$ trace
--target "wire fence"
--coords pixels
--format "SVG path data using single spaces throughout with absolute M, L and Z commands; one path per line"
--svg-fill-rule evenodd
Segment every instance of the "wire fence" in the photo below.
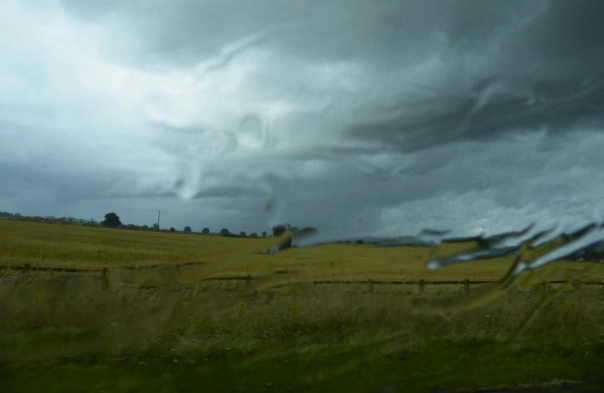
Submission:
M 338 284 L 359 284 L 367 286 L 367 292 L 372 293 L 375 291 L 375 287 L 379 285 L 402 285 L 413 286 L 417 288 L 416 293 L 423 293 L 427 286 L 454 286 L 463 285 L 464 292 L 470 292 L 473 286 L 487 284 L 496 284 L 499 280 L 472 280 L 468 279 L 458 280 L 428 280 L 424 279 L 410 280 L 376 280 L 368 279 L 366 280 L 325 280 L 313 281 L 313 285 Z M 538 283 L 544 290 L 553 285 L 567 284 L 578 285 L 597 285 L 604 286 L 604 280 L 587 281 L 579 280 L 546 280 Z
M 376 290 L 376 286 L 385 285 L 402 285 L 415 287 L 417 293 L 423 293 L 427 286 L 457 286 L 462 285 L 465 292 L 470 292 L 473 286 L 480 285 L 497 283 L 497 280 L 474 280 L 468 279 L 458 280 L 428 280 L 424 279 L 406 280 L 386 280 L 364 279 L 362 280 L 318 280 L 312 281 L 313 286 L 322 285 L 366 285 L 367 292 L 372 293 Z M 0 270 L 5 270 L 20 271 L 25 274 L 39 272 L 64 273 L 96 273 L 101 274 L 103 278 L 107 277 L 109 272 L 109 268 L 84 268 L 62 267 L 32 266 L 29 262 L 19 265 L 0 265 Z M 546 290 L 548 286 L 555 285 L 572 284 L 573 286 L 582 285 L 596 285 L 604 287 L 604 280 L 546 280 L 535 284 L 540 285 Z M 246 281 L 248 284 L 264 277 L 248 275 L 230 276 L 225 276 L 207 277 L 199 281 Z M 146 265 L 144 266 L 129 266 L 119 267 L 119 269 L 138 270 L 152 269 L 166 265 Z M 198 264 L 194 262 L 179 264 L 174 266 L 178 267 L 186 266 Z

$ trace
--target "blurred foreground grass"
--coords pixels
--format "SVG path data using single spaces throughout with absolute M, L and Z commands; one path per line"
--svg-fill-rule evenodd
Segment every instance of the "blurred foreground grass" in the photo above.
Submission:
M 365 284 L 312 285 L 317 279 L 500 279 L 512 263 L 510 258 L 476 262 L 432 271 L 424 269 L 426 261 L 472 246 L 457 243 L 436 248 L 418 247 L 381 248 L 365 245 L 326 245 L 266 255 L 260 251 L 275 244 L 276 239 L 247 239 L 78 227 L 0 220 L 0 264 L 21 264 L 109 268 L 108 275 L 0 271 L 0 392 L 67 391 L 147 392 L 196 391 L 226 392 L 249 391 L 428 391 L 436 386 L 446 390 L 600 378 L 604 369 L 604 288 L 598 285 L 575 285 L 572 280 L 604 279 L 601 264 L 562 262 L 528 273 L 507 289 L 494 284 L 477 287 L 468 295 L 461 286 L 429 286 L 421 293 L 411 285 L 379 285 L 371 293 Z M 256 280 L 206 281 L 213 277 L 229 277 L 250 274 Z M 566 279 L 566 284 L 542 287 L 541 280 Z M 137 270 L 122 268 L 126 266 L 148 266 Z

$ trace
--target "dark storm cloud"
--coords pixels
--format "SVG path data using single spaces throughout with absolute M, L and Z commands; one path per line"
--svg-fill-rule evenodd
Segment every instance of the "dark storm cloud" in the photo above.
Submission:
M 38 185 L 35 194 L 51 193 L 70 203 L 69 195 L 79 195 L 78 211 L 85 211 L 88 202 L 95 212 L 111 200 L 142 221 L 154 214 L 158 204 L 169 205 L 178 226 L 189 225 L 188 218 L 198 214 L 219 225 L 221 218 L 234 225 L 237 216 L 260 227 L 284 222 L 320 227 L 327 237 L 354 234 L 414 234 L 426 227 L 476 234 L 516 230 L 531 223 L 568 229 L 602 216 L 598 200 L 603 191 L 601 159 L 604 92 L 603 5 L 598 1 L 324 1 L 91 1 L 64 0 L 37 7 L 33 2 L 5 1 L 0 33 L 0 103 L 1 168 L 13 188 L 24 189 L 25 178 Z
M 78 16 L 86 18 L 103 18 L 115 29 L 108 37 L 119 39 L 133 39 L 122 48 L 133 53 L 119 53 L 134 60 L 148 61 L 153 59 L 174 64 L 199 61 L 202 57 L 220 52 L 224 45 L 257 34 L 267 34 L 263 43 L 285 55 L 304 57 L 311 62 L 338 59 L 360 59 L 378 63 L 385 60 L 411 61 L 418 56 L 429 54 L 445 40 L 449 52 L 480 50 L 482 45 L 490 45 L 488 37 L 497 29 L 530 17 L 544 9 L 543 2 L 510 1 L 486 4 L 480 1 L 464 2 L 418 1 L 351 2 L 342 0 L 310 3 L 303 1 L 200 1 L 144 2 L 116 1 L 100 5 L 63 0 L 64 5 Z M 121 48 L 118 42 L 106 41 L 107 46 Z
M 390 115 L 379 121 L 360 123 L 351 127 L 351 135 L 371 139 L 385 139 L 391 144 L 407 151 L 456 140 L 491 139 L 510 132 L 533 130 L 543 127 L 550 131 L 561 132 L 572 130 L 577 125 L 600 126 L 604 119 L 604 50 L 601 43 L 604 36 L 603 19 L 604 5 L 596 1 L 581 1 L 577 3 L 556 1 L 552 2 L 531 2 L 535 15 L 525 14 L 528 10 L 506 3 L 509 7 L 491 8 L 491 3 L 479 2 L 465 5 L 472 8 L 455 10 L 446 29 L 448 48 L 441 53 L 443 71 L 449 75 L 440 83 L 418 86 L 429 94 L 402 96 L 400 101 L 391 103 Z M 529 22 L 522 23 L 528 16 Z
M 408 102 L 402 102 L 394 115 L 379 122 L 356 124 L 349 129 L 352 136 L 364 139 L 376 139 L 406 151 L 421 149 L 437 144 L 448 143 L 458 140 L 488 140 L 506 135 L 512 132 L 525 132 L 543 127 L 552 132 L 561 132 L 570 131 L 576 126 L 601 126 L 604 122 L 604 79 L 599 75 L 578 75 L 574 78 L 536 83 L 532 86 L 513 82 L 514 78 L 498 76 L 478 83 L 470 88 L 466 95 L 444 96 L 410 105 L 421 109 L 419 114 L 409 114 L 405 111 L 409 106 Z

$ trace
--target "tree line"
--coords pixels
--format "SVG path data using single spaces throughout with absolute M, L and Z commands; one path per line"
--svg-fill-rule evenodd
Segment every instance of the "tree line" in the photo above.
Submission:
M 71 217 L 35 216 L 29 216 L 18 213 L 13 213 L 0 211 L 0 219 L 9 219 L 23 221 L 46 223 L 59 224 L 79 225 L 90 227 L 99 227 L 116 228 L 134 230 L 169 232 L 190 233 L 195 233 L 190 226 L 186 226 L 181 230 L 172 227 L 160 229 L 158 224 L 148 225 L 123 224 L 119 216 L 114 212 L 107 213 L 102 221 L 96 221 L 93 219 L 83 219 Z M 238 233 L 232 232 L 227 228 L 223 228 L 215 232 L 211 231 L 209 227 L 204 227 L 200 232 L 196 232 L 202 235 L 216 235 L 232 237 L 249 237 L 254 238 L 267 237 L 268 233 L 265 231 L 259 233 L 242 231 Z
M 209 227 L 204 227 L 200 232 L 194 232 L 190 226 L 185 226 L 181 231 L 173 227 L 161 229 L 158 224 L 148 225 L 123 224 L 119 216 L 114 212 L 110 212 L 104 215 L 104 219 L 98 222 L 93 219 L 86 220 L 71 217 L 33 216 L 28 216 L 17 213 L 12 213 L 0 211 L 0 218 L 24 221 L 77 225 L 92 227 L 99 227 L 116 228 L 134 230 L 187 233 L 195 233 L 203 235 L 207 235 L 231 237 L 264 238 L 268 236 L 278 237 L 289 230 L 300 235 L 312 234 L 317 232 L 316 228 L 308 227 L 300 229 L 289 225 L 277 225 L 272 228 L 270 233 L 266 231 L 258 232 L 248 232 L 244 231 L 236 232 L 232 232 L 227 228 L 222 228 L 215 232 L 211 231 Z
M 131 229 L 149 229 L 155 231 L 160 231 L 159 225 L 156 222 L 152 227 L 144 226 L 135 228 L 131 225 L 123 225 L 118 215 L 114 211 L 109 213 L 105 214 L 104 219 L 100 224 L 105 227 L 116 228 L 121 228 L 125 227 Z M 244 231 L 238 233 L 232 233 L 228 228 L 223 228 L 218 232 L 214 233 L 207 227 L 205 227 L 199 232 L 203 235 L 217 235 L 229 237 L 249 237 L 256 238 L 269 236 L 265 230 L 260 234 L 253 232 L 248 233 Z M 164 232 L 176 232 L 193 233 L 191 226 L 185 226 L 181 232 L 172 227 L 168 229 L 163 229 Z

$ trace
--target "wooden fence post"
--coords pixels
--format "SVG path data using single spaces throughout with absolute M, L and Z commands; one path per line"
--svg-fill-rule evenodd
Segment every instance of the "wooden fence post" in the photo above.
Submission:
M 110 285 L 109 286 L 108 269 L 109 268 L 105 267 L 102 270 L 102 281 L 103 289 L 108 289 Z
M 373 286 L 374 284 L 372 279 L 369 279 L 368 282 L 368 291 L 369 293 L 373 293 Z
M 23 268 L 24 274 L 30 273 L 29 272 L 31 267 L 30 263 L 25 263 L 24 266 L 24 270 Z
M 423 293 L 424 291 L 424 287 L 425 283 L 424 279 L 420 279 L 419 282 L 418 291 L 419 293 Z
M 469 279 L 465 279 L 464 282 L 464 289 L 466 293 L 469 293 L 470 291 L 470 281 Z
M 249 273 L 246 277 L 246 281 L 248 285 L 249 284 L 251 283 L 251 276 Z

